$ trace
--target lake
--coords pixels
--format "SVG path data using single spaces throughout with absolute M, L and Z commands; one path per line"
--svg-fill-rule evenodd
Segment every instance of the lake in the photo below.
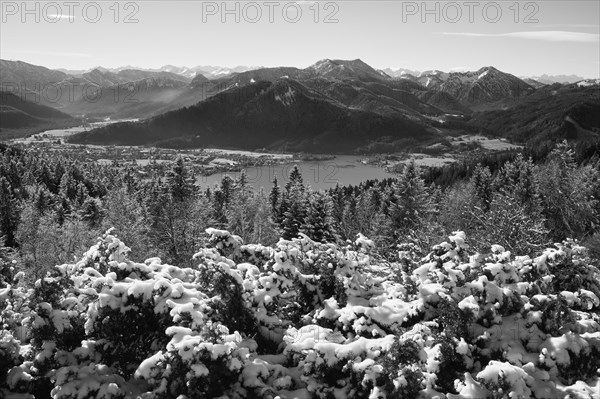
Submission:
M 387 172 L 381 167 L 368 165 L 363 162 L 364 158 L 358 155 L 338 155 L 333 160 L 309 161 L 291 161 L 292 154 L 267 154 L 259 152 L 236 150 L 227 150 L 211 148 L 204 151 L 218 155 L 217 161 L 227 161 L 228 155 L 239 155 L 265 157 L 278 161 L 276 165 L 255 166 L 244 169 L 250 185 L 257 189 L 261 187 L 268 191 L 272 186 L 272 181 L 276 175 L 281 186 L 285 185 L 290 172 L 296 164 L 300 168 L 305 184 L 316 190 L 325 190 L 339 185 L 356 185 L 367 180 L 395 177 L 392 173 Z M 79 132 L 120 121 L 105 121 L 91 124 L 91 126 L 79 126 L 67 129 L 49 130 L 25 139 L 18 140 L 18 142 L 28 143 L 50 141 L 66 137 Z M 238 177 L 241 172 L 223 172 L 207 176 L 198 176 L 197 183 L 203 187 L 213 187 L 220 184 L 223 176 L 228 175 L 234 179 Z M 148 165 L 149 159 L 135 159 L 139 166 Z M 98 159 L 99 164 L 110 164 L 113 160 L 107 159 Z M 103 148 L 103 146 L 89 145 L 88 148 Z M 156 162 L 169 162 L 166 160 L 160 160 Z
M 343 185 L 355 185 L 370 179 L 384 179 L 396 176 L 379 167 L 367 165 L 361 161 L 365 158 L 355 155 L 338 155 L 334 160 L 318 161 L 299 161 L 275 165 L 249 167 L 244 170 L 251 185 L 256 188 L 262 187 L 268 191 L 272 186 L 273 178 L 277 176 L 279 185 L 283 186 L 287 181 L 290 172 L 296 164 L 301 172 L 305 184 L 316 190 L 325 190 L 334 187 L 338 184 Z M 197 183 L 204 187 L 211 187 L 219 185 L 223 176 L 228 175 L 234 179 L 240 176 L 240 172 L 225 172 L 197 178 Z

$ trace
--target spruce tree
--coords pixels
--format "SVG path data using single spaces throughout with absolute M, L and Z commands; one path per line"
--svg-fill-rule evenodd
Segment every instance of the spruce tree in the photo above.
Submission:
M 295 166 L 290 173 L 288 182 L 285 187 L 285 192 L 281 203 L 280 210 L 281 219 L 280 224 L 281 233 L 283 238 L 288 240 L 297 237 L 305 222 L 307 210 L 307 204 L 306 189 L 299 169 Z
M 272 182 L 273 184 L 272 188 L 269 194 L 269 198 L 268 198 L 271 209 L 271 210 L 273 217 L 275 217 L 278 209 L 279 203 L 280 205 L 281 192 L 280 188 L 278 184 L 277 176 L 275 176 Z
M 407 233 L 419 224 L 431 210 L 431 205 L 429 195 L 423 179 L 420 176 L 418 169 L 413 160 L 404 167 L 402 172 L 397 181 L 392 185 L 391 202 L 389 210 L 391 226 L 396 236 Z
M 167 187 L 173 199 L 179 202 L 183 202 L 192 197 L 195 193 L 194 180 L 192 176 L 191 177 L 182 157 L 178 157 L 167 175 Z
M 481 203 L 481 207 L 484 211 L 488 210 L 492 201 L 493 193 L 493 186 L 492 175 L 488 167 L 484 167 L 480 164 L 478 164 L 475 169 L 471 178 L 470 182 L 473 187 L 474 193 L 477 200 Z
M 339 241 L 340 237 L 336 230 L 335 223 L 333 216 L 333 204 L 331 200 L 327 195 L 320 193 L 311 193 L 308 202 L 308 209 L 304 225 L 301 231 L 313 240 L 324 243 L 327 242 L 334 243 Z
M 104 214 L 104 210 L 101 201 L 96 198 L 87 197 L 84 201 L 79 211 L 79 216 L 81 220 L 87 223 L 90 228 L 97 228 L 101 224 Z
M 0 177 L 0 236 L 4 236 L 6 246 L 11 247 L 16 246 L 15 235 L 18 224 L 19 215 L 18 210 L 18 203 L 13 194 L 11 185 L 5 177 Z
M 59 192 L 60 196 L 70 201 L 74 201 L 77 195 L 77 183 L 70 172 L 71 171 L 66 171 L 62 176 L 59 187 Z
M 535 167 L 531 158 L 527 160 L 520 154 L 511 162 L 506 162 L 499 172 L 494 182 L 498 191 L 518 201 L 532 214 L 538 212 L 540 208 L 540 198 L 539 185 L 535 175 Z

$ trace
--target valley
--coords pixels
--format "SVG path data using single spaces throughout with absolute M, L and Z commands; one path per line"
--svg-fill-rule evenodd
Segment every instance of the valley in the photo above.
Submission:
M 142 175 L 155 176 L 180 154 L 189 160 L 201 186 L 219 184 L 224 174 L 238 175 L 243 169 L 255 187 L 269 187 L 274 176 L 286 178 L 292 165 L 299 165 L 315 189 L 328 189 L 338 184 L 357 184 L 364 180 L 390 178 L 410 160 L 423 167 L 442 167 L 478 154 L 521 150 L 530 144 L 563 139 L 592 140 L 600 130 L 597 112 L 600 102 L 597 82 L 591 81 L 549 85 L 511 75 L 490 66 L 472 72 L 406 71 L 377 70 L 360 60 L 339 60 L 323 59 L 304 69 L 289 67 L 265 68 L 178 68 L 170 65 L 152 71 L 127 67 L 109 70 L 100 67 L 87 71 L 53 70 L 20 62 L 1 60 L 2 120 L 0 138 L 21 146 L 36 146 L 57 154 L 68 153 L 83 160 L 132 166 Z M 328 154 L 320 158 L 310 154 Z
M 101 165 L 116 165 L 124 169 L 128 168 L 141 178 L 151 179 L 164 176 L 169 167 L 179 156 L 183 157 L 196 177 L 196 184 L 203 188 L 211 188 L 220 185 L 222 178 L 227 175 L 234 179 L 239 178 L 241 173 L 245 173 L 249 185 L 257 189 L 269 189 L 276 176 L 280 184 L 285 184 L 293 167 L 297 166 L 305 178 L 306 183 L 316 190 L 327 190 L 339 185 L 356 185 L 368 180 L 379 180 L 396 177 L 402 166 L 411 161 L 422 167 L 441 167 L 468 157 L 472 153 L 518 150 L 521 146 L 510 144 L 507 140 L 468 135 L 444 137 L 444 142 L 425 147 L 426 153 L 404 151 L 386 154 L 367 153 L 359 154 L 315 154 L 284 152 L 252 151 L 219 148 L 175 149 L 138 145 L 125 146 L 86 144 L 76 144 L 68 141 L 74 135 L 119 123 L 133 123 L 135 120 L 106 120 L 64 129 L 51 129 L 24 138 L 14 139 L 8 142 L 18 148 L 33 148 L 58 157 L 63 156 L 85 162 L 95 162 Z

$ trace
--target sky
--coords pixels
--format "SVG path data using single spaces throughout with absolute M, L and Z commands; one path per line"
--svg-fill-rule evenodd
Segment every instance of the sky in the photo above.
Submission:
M 304 68 L 321 59 L 360 59 L 376 68 L 404 68 L 420 71 L 435 69 L 446 71 L 476 70 L 489 65 L 518 76 L 574 74 L 588 78 L 600 78 L 600 1 L 446 1 L 435 2 L 409 1 L 259 1 L 87 1 L 25 2 L 0 0 L 0 58 L 23 61 L 52 68 L 87 69 L 98 66 L 110 68 L 129 65 L 144 68 L 157 68 L 167 64 L 190 67 L 199 65 L 236 66 L 293 66 Z

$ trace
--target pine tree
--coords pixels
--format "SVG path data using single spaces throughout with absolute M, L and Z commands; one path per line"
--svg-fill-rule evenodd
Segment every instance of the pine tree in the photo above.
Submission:
M 16 244 L 15 235 L 18 224 L 19 217 L 18 208 L 18 203 L 13 194 L 11 185 L 6 178 L 2 176 L 0 179 L 0 237 L 4 235 L 5 241 L 5 245 L 9 247 L 14 247 Z
M 178 157 L 167 175 L 167 186 L 174 200 L 182 202 L 192 197 L 195 193 L 194 180 L 190 175 L 186 167 L 182 157 Z
M 61 160 L 60 159 L 54 164 L 53 179 L 53 183 L 54 181 L 53 187 L 54 187 L 56 191 L 52 191 L 53 193 L 58 194 L 60 189 L 60 183 L 65 172 L 65 169 L 63 164 Z
M 420 177 L 418 169 L 413 161 L 412 161 L 404 167 L 402 172 L 397 181 L 392 186 L 392 196 L 389 210 L 390 216 L 391 226 L 394 231 L 396 236 L 405 234 L 419 224 L 431 210 L 431 204 L 429 195 L 423 179 Z
M 349 197 L 345 203 L 344 209 L 343 209 L 340 223 L 339 223 L 342 236 L 346 239 L 353 239 L 360 231 L 360 229 L 357 217 L 357 204 L 355 198 Z
M 89 194 L 87 189 L 85 185 L 81 182 L 80 181 L 77 185 L 76 193 L 75 197 L 74 202 L 77 206 L 82 206 L 88 197 L 89 199 Z
M 127 192 L 132 194 L 136 192 L 139 188 L 137 182 L 135 178 L 135 172 L 133 168 L 129 166 L 125 168 L 122 179 L 122 183 L 125 188 L 126 188 Z
M 335 222 L 333 218 L 333 204 L 331 200 L 327 195 L 320 193 L 311 193 L 308 202 L 308 209 L 304 225 L 301 230 L 305 234 L 313 240 L 319 242 L 324 242 L 334 243 L 338 242 L 340 238 L 335 226 Z
M 269 202 L 271 209 L 272 216 L 275 217 L 280 203 L 281 193 L 281 191 L 278 184 L 277 176 L 275 176 L 273 180 L 273 185 L 269 195 Z
M 66 171 L 62 176 L 59 187 L 59 194 L 64 198 L 70 201 L 74 201 L 77 195 L 77 187 L 78 189 L 77 183 L 70 172 L 71 171 Z
M 525 161 L 521 153 L 511 162 L 506 162 L 499 172 L 494 182 L 495 187 L 503 194 L 512 198 L 524 205 L 527 211 L 533 214 L 540 210 L 540 198 L 539 185 L 536 178 L 535 167 L 531 158 Z
M 379 210 L 379 200 L 377 191 L 371 188 L 370 188 L 360 193 L 356 200 L 357 204 L 356 209 L 356 220 L 358 232 L 368 235 L 372 231 L 375 216 Z
M 511 197 L 497 193 L 494 197 L 487 212 L 475 212 L 477 216 L 476 229 L 470 236 L 473 241 L 479 245 L 478 251 L 488 251 L 493 244 L 502 245 L 505 249 L 517 254 L 532 254 L 542 249 L 547 244 L 547 230 L 544 225 L 545 219 L 539 214 L 531 215 L 523 204 Z
M 79 211 L 79 216 L 81 220 L 87 223 L 90 228 L 97 228 L 100 224 L 104 215 L 104 210 L 101 201 L 95 198 L 89 197 L 84 200 L 84 201 Z
M 473 187 L 474 193 L 477 199 L 481 204 L 482 210 L 487 211 L 488 210 L 492 201 L 493 193 L 493 186 L 492 175 L 488 166 L 484 167 L 480 164 L 477 164 L 470 180 L 470 182 Z
M 44 185 L 46 189 L 55 194 L 59 193 L 58 192 L 58 186 L 56 185 L 51 172 L 46 162 L 42 160 L 42 164 L 39 172 L 38 179 L 39 184 Z
M 292 187 L 295 186 L 304 188 L 304 184 L 302 175 L 297 165 L 295 165 L 289 174 L 288 181 L 285 186 L 286 192 L 288 192 L 289 193 Z
M 303 184 L 303 180 L 299 170 L 296 165 L 290 173 L 288 183 L 286 183 L 285 190 L 280 207 L 280 221 L 279 225 L 282 233 L 282 237 L 288 240 L 297 237 L 305 222 L 307 207 L 307 202 L 306 189 Z
M 307 207 L 305 192 L 300 186 L 296 186 L 296 185 L 291 188 L 288 196 L 287 197 L 288 201 L 286 204 L 286 209 L 283 213 L 282 221 L 280 226 L 282 231 L 282 237 L 287 240 L 298 237 L 298 234 L 301 230 L 305 222 Z
M 58 224 L 62 226 L 67 219 L 71 214 L 71 205 L 68 199 L 60 196 L 58 201 L 55 205 L 54 211 L 54 215 Z
M 45 186 L 41 185 L 37 189 L 33 197 L 33 201 L 34 205 L 40 214 L 44 214 L 48 210 L 50 209 L 53 200 L 52 195 Z
M 235 182 L 233 180 L 229 175 L 225 175 L 221 180 L 220 190 L 222 194 L 222 199 L 223 201 L 221 205 L 223 206 L 227 206 L 231 200 L 233 194 Z
M 574 160 L 574 154 L 566 142 L 559 144 L 550 154 L 546 163 L 538 168 L 536 175 L 539 184 L 542 212 L 547 221 L 547 225 L 552 234 L 554 240 L 562 240 L 568 237 L 580 237 L 594 232 L 600 222 L 600 205 L 596 196 L 600 190 L 598 181 L 600 174 L 593 164 L 578 168 Z
M 276 243 L 279 237 L 279 234 L 276 229 L 276 225 L 272 217 L 272 209 L 263 189 L 261 188 L 255 197 L 254 195 L 252 208 L 254 217 L 253 222 L 252 236 L 248 242 L 259 243 L 266 245 L 271 245 Z

